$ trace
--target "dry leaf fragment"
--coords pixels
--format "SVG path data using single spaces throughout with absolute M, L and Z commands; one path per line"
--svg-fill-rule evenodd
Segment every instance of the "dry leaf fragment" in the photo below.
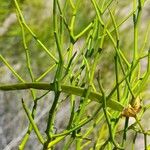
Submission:
M 137 113 L 141 110 L 141 101 L 139 97 L 137 97 L 135 101 L 132 105 L 130 104 L 129 103 L 128 107 L 124 108 L 124 110 L 122 112 L 122 116 L 127 117 L 135 117 Z

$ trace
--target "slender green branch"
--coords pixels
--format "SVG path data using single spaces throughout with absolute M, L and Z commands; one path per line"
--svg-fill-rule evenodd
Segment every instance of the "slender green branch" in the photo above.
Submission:
M 24 83 L 19 84 L 5 85 L 0 85 L 0 90 L 6 91 L 13 90 L 21 90 L 33 88 L 33 89 L 44 90 L 50 90 L 54 91 L 54 84 L 52 83 L 53 84 L 43 83 Z M 61 86 L 62 92 L 69 94 L 77 95 L 78 96 L 83 96 L 84 98 L 85 94 L 84 96 L 86 89 L 74 86 L 62 85 Z M 122 111 L 122 110 L 124 107 L 119 103 L 113 100 L 110 99 L 107 101 L 107 105 L 111 108 L 117 111 Z M 97 102 L 101 103 L 102 102 L 101 98 L 102 100 L 102 95 L 100 93 L 96 92 L 90 92 L 89 96 L 89 100 L 90 99 Z
M 123 132 L 122 145 L 123 147 L 124 145 L 124 144 L 127 138 L 126 135 L 127 137 L 127 132 L 129 120 L 128 116 L 127 118 L 126 116 L 125 120 Z
M 139 95 L 141 91 L 142 91 L 146 84 L 150 76 L 150 50 L 149 48 L 147 59 L 147 70 L 143 77 L 141 81 L 138 85 L 137 84 L 135 88 L 134 86 L 134 90 L 136 91 L 136 95 Z
M 56 65 L 55 63 L 54 65 L 50 66 L 45 72 L 36 79 L 34 80 L 37 82 L 42 80 L 49 72 L 53 70 Z
M 144 144 L 145 150 L 148 150 L 147 138 L 147 134 L 144 134 Z
M 51 53 L 46 47 L 38 38 L 36 35 L 30 28 L 26 23 L 23 16 L 19 6 L 17 0 L 14 0 L 14 3 L 16 8 L 19 14 L 20 18 L 20 19 L 23 25 L 29 32 L 37 42 L 49 56 L 57 63 L 58 61 Z
M 67 135 L 76 130 L 79 129 L 86 124 L 93 120 L 96 115 L 97 115 L 100 110 L 101 110 L 102 106 L 99 106 L 98 108 L 90 118 L 86 119 L 83 120 L 83 122 L 82 120 L 80 124 L 78 121 L 79 124 L 75 126 L 76 127 L 69 129 L 71 130 L 67 130 L 62 133 L 56 134 L 55 134 L 51 137 L 57 137 Z
M 34 79 L 33 73 L 31 67 L 31 63 L 29 62 L 31 62 L 29 54 L 29 50 L 26 43 L 25 33 L 24 28 L 22 24 L 21 20 L 19 16 L 19 13 L 17 11 L 16 9 L 18 19 L 22 32 L 23 45 L 25 50 L 26 58 L 26 63 L 31 79 L 33 83 Z
M 118 69 L 119 71 L 118 64 L 118 56 L 116 55 L 114 59 L 115 59 L 115 67 L 116 81 L 116 85 L 118 85 L 117 88 L 117 100 L 120 101 L 120 94 L 119 81 L 119 73 Z
M 98 83 L 103 96 L 102 104 L 104 113 L 106 120 L 109 132 L 109 135 L 111 140 L 115 147 L 115 148 L 120 149 L 124 149 L 124 148 L 119 146 L 118 143 L 117 144 L 114 138 L 112 127 L 109 116 L 108 117 L 107 109 L 107 105 L 106 101 L 107 103 L 105 93 L 101 83 L 100 80 L 99 76 L 98 78 Z
M 55 76 L 53 86 L 54 84 L 54 87 L 55 97 L 52 105 L 49 112 L 49 116 L 48 118 L 46 131 L 45 131 L 47 135 L 47 139 L 48 138 L 44 146 L 44 150 L 45 149 L 47 148 L 49 143 L 51 142 L 52 138 L 51 136 L 53 132 L 53 127 L 55 115 L 56 109 L 61 91 L 61 79 L 62 75 L 63 67 L 64 62 L 62 52 L 62 46 L 60 40 L 61 40 L 59 34 L 58 34 L 57 17 L 57 12 L 56 8 L 57 4 L 57 0 L 53 0 L 53 28 L 55 40 L 56 41 L 57 51 L 59 56 L 59 60 Z
M 116 43 L 114 39 L 108 29 L 106 29 L 106 32 L 113 44 L 116 51 L 119 57 L 120 56 L 129 68 L 130 64 L 125 57 L 121 50 L 116 48 Z M 99 13 L 95 0 L 91 0 L 92 2 L 98 17 L 99 21 L 101 24 L 104 29 L 105 24 L 102 19 L 102 18 Z
M 138 34 L 139 30 L 139 24 L 141 16 L 142 4 L 141 5 L 142 1 L 143 0 L 138 0 L 138 6 L 137 7 L 138 11 L 137 9 L 137 16 L 135 12 L 133 15 L 134 29 L 134 48 L 133 61 L 135 61 L 138 57 L 138 38 L 139 32 Z M 137 1 L 135 0 L 133 2 L 133 9 L 134 11 L 136 7 L 136 3 Z
M 136 114 L 135 119 L 141 130 L 144 135 L 145 133 L 145 131 L 138 118 Z
M 14 76 L 18 78 L 18 80 L 24 83 L 25 83 L 25 80 L 16 72 L 6 60 L 0 53 L 0 59 L 11 71 L 14 75 Z
M 79 33 L 75 36 L 75 40 L 77 40 L 82 36 L 89 30 L 93 27 L 93 23 L 91 22 L 92 23 L 88 23 L 90 24 L 86 27 Z
M 84 121 L 80 124 L 73 128 L 67 131 L 66 131 L 63 133 L 53 135 L 54 137 L 58 137 L 57 138 L 48 144 L 48 148 L 52 147 L 54 145 L 63 139 L 70 133 L 80 128 L 91 121 L 91 120 L 95 119 L 94 118 L 100 110 L 101 109 L 101 105 L 90 118 Z
M 43 145 L 45 141 L 44 139 L 39 131 L 39 130 L 33 119 L 31 114 L 23 100 L 22 98 L 22 104 L 25 111 L 30 122 L 31 123 L 34 130 L 39 140 Z
M 148 36 L 150 32 L 150 21 L 149 21 L 147 29 L 144 37 L 144 41 L 142 47 L 140 49 L 141 54 L 142 53 L 146 45 L 147 42 L 148 44 Z
M 29 52 L 29 50 L 27 46 L 26 41 L 24 26 L 23 26 L 21 18 L 17 9 L 16 11 L 18 19 L 21 29 L 22 33 L 23 45 L 25 50 L 26 58 L 26 65 L 28 69 L 29 74 L 32 81 L 33 82 L 34 82 L 34 78 L 31 66 L 31 65 L 30 61 L 31 63 Z M 20 150 L 24 149 L 26 143 L 32 130 L 32 124 L 29 124 L 28 130 L 22 140 L 19 146 L 19 148 Z M 36 98 L 34 90 L 31 89 L 31 93 L 34 100 L 34 105 L 32 109 L 32 118 L 34 118 L 36 112 L 37 104 L 37 100 L 35 100 Z
M 118 84 L 119 82 L 119 70 L 118 66 L 119 68 L 118 64 L 120 61 L 119 62 L 120 57 L 119 57 L 117 52 L 116 51 L 115 60 L 115 67 L 116 81 L 116 85 L 118 85 L 117 87 L 117 98 L 119 102 L 120 100 L 120 93 L 119 84 Z M 120 47 L 120 41 L 119 37 L 118 28 L 113 14 L 110 9 L 109 12 L 113 23 L 116 35 L 116 48 L 119 49 Z M 121 68 L 123 68 L 122 66 Z

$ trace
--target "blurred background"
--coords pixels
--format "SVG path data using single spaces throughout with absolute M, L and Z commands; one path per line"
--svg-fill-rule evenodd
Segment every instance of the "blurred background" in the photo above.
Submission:
M 29 91 L 19 91 L 4 92 L 0 91 L 0 150 L 16 150 L 20 141 L 27 130 L 28 121 L 24 110 L 22 109 L 21 98 L 25 100 L 30 109 L 33 105 L 32 101 L 31 94 Z M 31 81 L 26 66 L 25 54 L 22 41 L 21 30 L 15 14 L 13 1 L 0 0 L 0 53 L 13 67 L 25 81 Z M 45 45 L 55 56 L 55 46 L 52 27 L 52 0 L 20 0 L 20 5 L 24 16 L 27 23 Z M 54 63 L 48 59 L 47 55 L 28 32 L 26 32 L 27 43 L 30 50 L 31 62 L 35 78 L 37 78 L 49 67 Z M 123 49 L 124 53 L 129 60 L 132 56 L 133 42 L 133 25 L 132 16 L 119 28 L 120 32 L 121 49 Z M 77 12 L 75 27 L 75 33 L 79 33 L 86 25 L 92 21 L 95 14 L 93 7 L 90 1 L 83 0 Z M 111 53 L 112 49 L 109 42 L 104 44 L 106 52 L 102 59 L 101 64 L 99 64 L 103 74 L 105 74 L 103 81 L 106 88 L 113 85 L 114 74 L 112 72 L 114 71 L 113 58 Z M 45 132 L 47 115 L 49 110 L 49 106 L 53 97 L 53 93 L 50 93 L 40 100 L 38 104 L 36 119 L 37 124 L 40 125 L 41 132 Z M 142 20 L 140 25 L 139 47 L 142 46 L 145 33 L 147 29 L 150 18 L 150 1 L 147 0 L 144 7 L 142 15 Z M 116 5 L 117 22 L 120 23 L 132 10 L 132 5 L 131 1 L 127 0 L 125 1 L 115 1 L 113 5 Z M 0 61 L 0 84 L 5 83 L 3 84 L 10 83 L 8 84 L 19 82 L 12 74 L 8 68 Z M 69 104 L 66 101 L 58 112 L 56 122 L 56 127 L 60 129 L 60 130 L 64 128 L 66 120 L 68 119 Z M 34 150 L 36 144 L 36 150 L 41 150 L 42 148 L 36 139 L 36 135 L 32 132 L 30 139 L 25 149 L 28 150 Z M 146 129 L 150 129 L 150 117 L 148 117 L 150 112 L 147 111 L 143 117 L 143 124 Z M 52 82 L 56 70 L 52 70 L 46 77 L 41 80 L 44 82 Z M 87 34 L 75 44 L 75 49 L 80 50 L 82 47 Z M 150 103 L 150 96 L 149 87 L 144 92 L 145 103 Z M 136 150 L 143 150 L 143 140 L 136 144 Z M 66 14 L 68 20 L 72 14 L 72 10 L 68 8 Z M 68 34 L 67 33 L 65 38 L 66 49 L 68 46 Z M 146 61 L 141 61 L 142 69 L 146 68 Z M 149 42 L 147 42 L 144 50 L 147 51 L 149 47 Z M 42 95 L 44 91 L 38 91 L 37 94 Z M 138 140 L 142 139 L 143 137 L 139 135 Z M 106 16 L 103 20 L 107 20 L 107 12 Z M 63 5 L 64 0 L 60 1 Z M 150 35 L 148 35 L 148 39 L 150 39 Z M 57 149 L 61 149 L 59 145 Z M 132 139 L 132 132 L 130 136 Z

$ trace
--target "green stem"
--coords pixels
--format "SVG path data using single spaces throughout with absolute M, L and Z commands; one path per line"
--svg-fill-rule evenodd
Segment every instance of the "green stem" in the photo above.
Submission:
M 30 123 L 31 123 L 34 130 L 39 140 L 43 145 L 45 141 L 44 139 L 39 131 L 39 130 L 33 119 L 31 114 L 23 100 L 22 98 L 22 104 L 25 111 L 29 119 Z
M 2 55 L 0 53 L 0 59 L 11 71 L 14 75 L 14 76 L 18 78 L 18 80 L 24 83 L 25 83 L 25 79 L 24 81 L 22 77 L 21 79 L 21 77 L 10 65 Z
M 137 12 L 137 16 L 135 12 L 133 15 L 134 29 L 134 48 L 133 61 L 135 61 L 138 57 L 138 38 L 139 32 L 138 34 L 139 30 L 139 24 L 141 16 L 142 9 L 142 5 L 141 2 L 142 4 L 141 0 L 138 0 L 138 4 L 137 8 L 138 8 Z M 133 10 L 135 10 L 136 6 L 136 0 L 134 0 L 133 5 Z
M 55 63 L 54 65 L 49 67 L 45 72 L 36 79 L 35 80 L 36 82 L 40 81 L 52 70 L 53 70 L 56 65 Z
M 90 118 L 86 120 L 81 123 L 80 123 L 75 127 L 67 131 L 64 131 L 64 133 L 60 133 L 60 134 L 53 135 L 53 137 L 58 137 L 56 139 L 52 141 L 48 144 L 48 148 L 52 147 L 54 145 L 65 138 L 65 137 L 74 131 L 78 130 L 79 129 L 83 126 L 88 123 L 92 120 L 94 119 L 94 118 L 100 110 L 101 109 L 101 105 Z
M 135 119 L 141 130 L 144 135 L 145 133 L 145 131 L 139 120 L 137 116 L 135 116 Z
M 55 76 L 54 81 L 54 90 L 55 96 L 51 109 L 50 107 L 49 115 L 47 123 L 47 127 L 45 133 L 46 131 L 47 137 L 48 138 L 44 146 L 44 149 L 47 149 L 48 148 L 48 144 L 52 141 L 52 137 L 51 136 L 53 132 L 54 121 L 56 109 L 60 95 L 61 91 L 61 87 L 60 82 L 61 84 L 61 79 L 63 71 L 63 66 L 64 62 L 63 60 L 61 40 L 61 35 L 58 34 L 57 17 L 57 12 L 56 8 L 57 4 L 57 0 L 53 0 L 53 26 L 55 41 L 56 41 L 57 51 L 59 56 L 59 60 Z
M 112 42 L 117 53 L 120 58 L 122 58 L 122 59 L 126 64 L 129 68 L 130 64 L 125 57 L 121 50 L 116 48 L 116 43 L 114 39 L 108 29 L 106 27 L 106 32 Z M 91 0 L 95 9 L 96 13 L 98 17 L 99 21 L 104 29 L 105 26 L 105 23 L 103 22 L 102 17 L 101 17 L 96 4 L 95 0 Z
M 148 148 L 147 143 L 147 134 L 144 134 L 144 142 L 145 150 L 149 150 L 148 149 L 147 146 Z
M 55 96 L 53 104 L 49 112 L 49 117 L 47 125 L 47 128 L 45 132 L 46 132 L 48 138 L 47 142 L 49 143 L 51 140 L 52 136 L 51 136 L 53 132 L 53 126 L 54 116 L 56 109 L 57 104 L 60 94 L 61 93 L 55 93 Z
M 103 100 L 102 104 L 104 113 L 106 120 L 109 132 L 110 140 L 113 144 L 115 147 L 115 148 L 120 149 L 124 149 L 124 148 L 119 146 L 118 143 L 117 144 L 114 138 L 112 126 L 107 112 L 107 106 L 105 93 L 99 78 L 98 79 L 98 83 L 103 96 Z
M 116 81 L 116 85 L 118 85 L 117 88 L 117 100 L 120 101 L 120 95 L 119 82 L 119 73 L 118 69 L 119 71 L 118 66 L 118 57 L 116 53 L 115 60 L 115 69 Z
M 0 90 L 6 91 L 15 90 L 23 90 L 33 88 L 33 89 L 44 90 L 49 90 L 54 91 L 54 85 L 52 82 L 51 84 L 45 83 L 21 83 L 19 84 L 5 85 L 1 85 L 0 88 Z M 74 86 L 65 85 L 61 85 L 62 92 L 69 94 L 77 95 L 78 96 L 83 96 L 84 98 L 85 94 L 86 89 Z M 107 99 L 107 103 L 108 107 L 109 107 L 117 111 L 122 111 L 124 107 L 119 102 L 109 99 Z M 91 91 L 89 95 L 89 99 L 90 99 L 97 102 L 101 103 L 102 101 L 102 96 L 101 94 L 97 92 L 93 92 Z
M 79 33 L 75 36 L 75 39 L 76 41 L 81 37 L 89 30 L 93 27 L 93 23 L 92 22 L 86 27 L 84 28 L 86 29 L 84 29 Z
M 124 126 L 123 133 L 122 146 L 124 146 L 124 142 L 126 141 L 127 131 L 129 120 L 128 116 L 127 118 L 126 116 Z
M 37 42 L 49 56 L 57 63 L 58 61 L 51 53 L 50 51 L 49 53 L 49 51 L 44 44 L 40 41 L 36 35 L 30 28 L 26 23 L 23 16 L 19 6 L 17 0 L 14 0 L 14 3 L 16 8 L 19 14 L 20 18 L 20 19 L 23 25 L 29 32 Z
M 76 130 L 79 129 L 86 124 L 93 120 L 98 113 L 101 109 L 103 107 L 99 106 L 98 108 L 90 118 L 86 119 L 83 120 L 83 122 L 82 120 L 80 124 L 78 121 L 78 125 L 77 125 L 73 128 L 72 128 L 69 130 L 64 131 L 63 133 L 55 134 L 51 137 L 57 137 L 67 135 Z

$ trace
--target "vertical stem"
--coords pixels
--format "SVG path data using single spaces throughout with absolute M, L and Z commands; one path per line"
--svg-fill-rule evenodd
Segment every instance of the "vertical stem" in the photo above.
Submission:
M 55 96 L 54 101 L 51 108 L 49 112 L 49 116 L 47 126 L 47 128 L 45 132 L 46 132 L 48 138 L 48 142 L 50 142 L 52 133 L 53 131 L 53 125 L 54 115 L 57 104 L 60 94 L 61 93 L 55 93 Z
M 118 143 L 117 144 L 114 138 L 112 126 L 108 115 L 107 110 L 106 98 L 105 93 L 103 88 L 99 77 L 98 76 L 98 81 L 99 87 L 102 93 L 103 99 L 103 104 L 102 102 L 103 108 L 103 109 L 106 120 L 109 132 L 110 140 L 113 144 L 116 149 L 124 149 L 124 148 L 119 146 Z
M 144 142 L 145 150 L 148 150 L 147 145 L 147 134 L 145 132 L 144 137 Z
M 142 10 L 141 12 L 142 8 L 142 1 L 140 0 L 138 0 L 138 5 L 137 8 L 138 6 L 137 15 L 136 12 L 133 14 L 134 30 L 134 48 L 133 61 L 135 62 L 137 60 L 138 56 L 138 41 L 139 29 L 139 25 L 141 14 Z M 137 0 L 134 0 L 133 3 L 133 10 L 137 9 L 136 8 L 137 3 L 136 2 Z
M 58 61 L 51 53 L 46 47 L 38 38 L 36 35 L 30 28 L 26 23 L 21 11 L 19 6 L 17 0 L 13 0 L 16 8 L 18 12 L 23 25 L 29 32 L 35 40 L 43 49 L 57 64 L 58 62 Z
M 133 65 L 134 65 L 139 56 L 138 53 L 138 41 L 139 29 L 139 25 L 141 17 L 142 9 L 142 0 L 133 0 L 133 9 L 134 11 L 137 7 L 137 11 L 134 12 L 133 15 L 134 31 L 134 46 L 133 59 L 133 63 L 132 61 Z M 134 70 L 137 72 L 134 72 L 131 76 L 131 82 L 133 78 L 135 80 L 136 77 L 139 77 L 140 73 L 140 66 L 139 64 L 137 70 Z
M 54 35 L 55 39 L 57 48 L 57 50 L 59 57 L 58 67 L 57 68 L 54 80 L 54 89 L 55 97 L 51 108 L 49 112 L 49 117 L 48 119 L 46 131 L 45 131 L 47 135 L 47 141 L 44 146 L 44 149 L 46 149 L 48 145 L 51 141 L 52 140 L 53 128 L 54 121 L 56 109 L 60 95 L 61 91 L 61 80 L 63 68 L 63 63 L 62 46 L 60 40 L 61 40 L 60 36 L 58 32 L 57 21 L 57 12 L 56 8 L 57 4 L 57 0 L 53 0 L 53 19 Z
M 132 150 L 135 150 L 135 144 L 137 136 L 137 131 L 134 136 L 132 146 Z
M 117 93 L 117 100 L 120 101 L 120 96 L 119 83 L 119 77 L 118 64 L 118 57 L 116 53 L 114 60 L 115 58 L 115 71 L 116 79 Z
M 124 142 L 126 141 L 127 130 L 129 121 L 129 118 L 127 117 L 126 116 L 125 121 L 123 133 L 122 146 L 124 146 Z

